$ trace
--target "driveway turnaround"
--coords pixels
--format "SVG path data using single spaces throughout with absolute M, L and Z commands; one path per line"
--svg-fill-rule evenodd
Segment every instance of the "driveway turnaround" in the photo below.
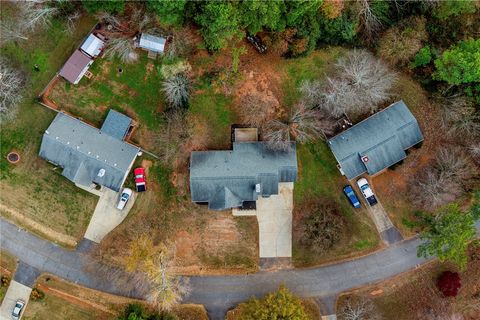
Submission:
M 203 276 L 190 277 L 191 294 L 183 300 L 187 303 L 196 303 L 205 305 L 211 319 L 223 319 L 227 310 L 252 296 L 262 296 L 278 288 L 279 284 L 284 284 L 296 294 L 302 297 L 311 297 L 318 301 L 334 301 L 333 297 L 344 291 L 381 281 L 411 269 L 426 261 L 416 255 L 417 248 L 421 241 L 417 238 L 399 242 L 375 253 L 357 259 L 309 269 L 295 269 L 272 272 L 263 272 L 247 275 Z M 50 273 L 80 285 L 118 295 L 143 299 L 147 296 L 148 286 L 144 285 L 141 275 L 127 273 L 117 268 L 105 265 L 95 261 L 87 254 L 62 248 L 31 234 L 0 218 L 0 248 L 12 254 L 27 264 L 44 272 Z M 475 225 L 480 231 L 480 220 Z
M 119 210 L 116 208 L 120 195 L 120 194 L 105 187 L 102 191 L 94 194 L 99 195 L 99 200 L 86 231 L 84 237 L 85 238 L 99 244 L 103 238 L 121 223 L 123 222 L 134 203 L 135 199 L 135 194 L 132 194 L 132 196 L 123 210 Z
M 0 309 L 0 320 L 10 320 L 12 319 L 11 315 L 17 300 L 23 300 L 27 304 L 29 300 L 32 288 L 22 284 L 12 279 L 8 288 Z M 21 316 L 22 316 L 25 310 L 26 306 L 25 304 Z
M 369 213 L 383 241 L 388 245 L 395 243 L 399 241 L 404 240 L 400 233 L 395 227 L 388 216 L 382 204 L 379 201 L 376 205 L 372 206 L 366 205 Z

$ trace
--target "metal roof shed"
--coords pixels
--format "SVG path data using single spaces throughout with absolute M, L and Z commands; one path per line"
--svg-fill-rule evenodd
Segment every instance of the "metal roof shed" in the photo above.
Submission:
M 85 53 L 91 57 L 94 58 L 98 57 L 105 44 L 106 43 L 93 34 L 89 34 L 89 35 L 82 45 L 80 49 Z
M 43 135 L 39 155 L 51 163 L 63 168 L 62 175 L 76 184 L 89 187 L 94 183 L 101 185 L 116 191 L 120 190 L 139 152 L 139 148 L 106 134 L 102 134 L 100 130 L 70 116 L 59 112 Z
M 141 48 L 150 51 L 159 53 L 163 53 L 165 49 L 166 40 L 165 38 L 142 33 L 139 40 L 138 45 Z
M 350 180 L 366 172 L 370 175 L 376 174 L 402 160 L 406 157 L 405 150 L 423 141 L 423 136 L 417 121 L 403 101 L 399 101 L 328 140 L 328 144 L 338 162 L 341 172 Z
M 101 132 L 109 135 L 120 140 L 124 139 L 128 132 L 132 123 L 132 119 L 125 115 L 114 110 L 110 110 L 100 130 Z
M 88 69 L 93 62 L 92 58 L 88 56 L 79 50 L 76 50 L 70 57 L 61 69 L 59 74 L 68 81 L 73 84 L 77 84 L 81 79 Z
M 295 145 L 293 142 L 289 151 L 270 151 L 263 142 L 242 142 L 233 144 L 233 150 L 223 151 L 200 151 L 192 152 L 190 163 L 190 185 L 192 201 L 199 203 L 208 203 L 210 210 L 223 210 L 231 208 L 242 207 L 244 203 L 256 201 L 259 196 L 267 197 L 274 194 L 278 194 L 278 183 L 283 182 L 294 182 L 297 178 L 297 162 Z

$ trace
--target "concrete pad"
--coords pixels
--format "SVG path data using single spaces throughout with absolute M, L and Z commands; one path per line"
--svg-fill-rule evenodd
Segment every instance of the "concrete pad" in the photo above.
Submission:
M 11 314 L 15 305 L 16 301 L 19 299 L 23 300 L 26 304 L 21 314 L 20 319 L 24 313 L 28 303 L 32 289 L 31 288 L 20 283 L 14 280 L 11 280 L 10 284 L 0 308 L 0 320 L 12 320 Z
M 260 258 L 292 257 L 292 220 L 293 198 L 293 183 L 279 183 L 279 194 L 271 196 L 267 198 L 259 198 L 257 201 L 257 218 L 259 226 L 259 254 Z
M 101 192 L 98 202 L 84 236 L 87 239 L 97 243 L 100 243 L 103 238 L 123 221 L 134 204 L 136 196 L 134 192 L 123 210 L 119 210 L 116 208 L 120 195 L 120 194 L 105 187 Z

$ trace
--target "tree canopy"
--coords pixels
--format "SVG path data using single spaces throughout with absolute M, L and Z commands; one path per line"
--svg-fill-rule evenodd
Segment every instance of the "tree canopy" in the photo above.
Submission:
M 466 266 L 468 257 L 467 250 L 469 243 L 475 236 L 476 232 L 475 223 L 476 219 L 480 218 L 479 205 L 479 195 L 477 191 L 475 203 L 469 211 L 464 213 L 457 204 L 451 204 L 444 207 L 439 210 L 434 218 L 424 220 L 427 224 L 427 230 L 421 234 L 421 239 L 426 241 L 418 247 L 418 256 L 422 257 L 437 256 L 440 261 L 450 261 L 456 263 L 462 268 Z
M 239 6 L 241 14 L 242 24 L 250 34 L 255 34 L 264 28 L 275 31 L 282 31 L 285 27 L 285 21 L 282 19 L 282 15 L 285 9 L 285 5 L 284 1 L 264 1 L 255 0 L 251 1 L 243 1 Z
M 273 320 L 277 319 L 290 320 L 307 320 L 309 319 L 305 312 L 304 308 L 300 299 L 293 295 L 287 288 L 282 285 L 277 291 L 269 294 L 262 299 L 252 298 L 247 302 L 239 305 L 242 320 Z
M 234 35 L 239 32 L 239 22 L 238 13 L 234 4 L 227 2 L 208 2 L 202 7 L 202 11 L 196 18 L 196 22 L 202 27 L 201 32 L 205 42 L 206 46 L 209 50 L 217 50 L 226 47 L 228 40 L 232 39 Z
M 472 40 L 461 41 L 449 49 L 443 52 L 442 56 L 434 61 L 436 69 L 433 77 L 438 80 L 442 80 L 452 85 L 456 85 L 474 82 L 480 82 L 480 39 L 470 39 Z
M 125 7 L 125 1 L 123 0 L 107 1 L 97 1 L 83 0 L 82 2 L 83 6 L 89 14 L 90 13 L 94 13 L 98 12 L 103 11 L 110 13 L 122 13 Z
M 147 4 L 147 8 L 152 10 L 160 17 L 160 22 L 169 25 L 180 25 L 183 23 L 185 6 L 188 0 L 176 0 L 172 1 L 158 0 L 148 0 Z

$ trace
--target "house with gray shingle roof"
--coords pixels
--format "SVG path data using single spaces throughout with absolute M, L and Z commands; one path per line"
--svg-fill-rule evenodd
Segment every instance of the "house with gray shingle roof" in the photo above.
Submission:
M 406 158 L 406 150 L 418 144 L 423 141 L 423 136 L 417 121 L 403 101 L 400 101 L 395 103 L 328 140 L 328 144 L 336 159 L 341 173 L 346 176 L 349 180 L 353 179 L 364 173 L 374 175 Z
M 61 112 L 57 115 L 43 135 L 39 155 L 44 159 L 63 169 L 62 175 L 76 184 L 90 188 L 94 184 L 100 185 L 116 191 L 120 190 L 140 150 L 139 148 L 123 140 L 130 127 L 131 119 L 111 109 L 101 130 Z
M 232 208 L 252 208 L 259 197 L 267 197 L 278 194 L 279 183 L 296 181 L 298 172 L 297 165 L 296 148 L 294 142 L 288 151 L 275 151 L 268 149 L 264 142 L 234 142 L 232 150 L 218 151 L 196 151 L 191 153 L 190 166 L 190 186 L 192 201 L 201 204 L 207 204 L 210 210 L 224 210 Z

